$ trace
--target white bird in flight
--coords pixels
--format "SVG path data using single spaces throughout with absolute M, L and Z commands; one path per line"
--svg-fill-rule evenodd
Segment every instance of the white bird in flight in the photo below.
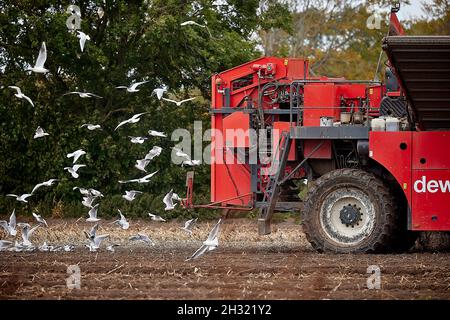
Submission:
M 73 191 L 74 190 L 78 189 L 82 195 L 90 195 L 90 191 L 87 189 L 80 187 L 73 187 Z
M 148 213 L 148 214 L 150 217 L 152 221 L 162 222 L 166 222 L 166 220 L 161 217 L 162 216 L 151 214 L 152 213 Z
M 140 183 L 146 183 L 150 182 L 150 178 L 151 178 L 159 171 L 155 171 L 155 172 L 149 174 L 143 177 L 138 179 L 127 180 L 125 181 L 121 180 L 118 182 L 122 184 L 127 183 L 135 183 L 133 182 Z
M 182 104 L 193 100 L 197 98 L 195 97 L 191 98 L 190 98 L 179 101 L 171 100 L 173 99 L 161 98 L 164 100 L 168 102 L 170 102 L 176 104 L 177 106 L 181 106 Z
M 160 100 L 161 100 L 164 94 L 167 90 L 167 88 L 166 87 L 162 87 L 160 88 L 154 89 L 152 93 L 153 94 L 151 95 L 156 94 L 157 98 Z
M 77 150 L 71 153 L 67 154 L 67 158 L 73 158 L 73 163 L 74 165 L 81 156 L 86 154 L 86 152 L 84 150 L 80 149 Z
M 133 190 L 129 191 L 125 191 L 125 195 L 122 195 L 123 198 L 130 202 L 134 200 L 138 194 L 142 194 L 144 192 Z
M 160 155 L 162 151 L 162 148 L 158 146 L 153 146 L 153 147 L 146 155 L 144 159 L 147 160 L 151 160 L 156 157 Z
M 54 183 L 58 181 L 58 179 L 48 179 L 50 180 L 40 183 L 36 184 L 34 188 L 32 189 L 31 194 L 35 194 L 33 193 L 40 188 L 45 186 L 48 187 L 52 186 Z
M 198 218 L 194 218 L 196 219 L 191 219 L 185 222 L 184 227 L 181 227 L 181 229 L 185 231 L 190 235 L 192 236 L 192 229 L 194 225 L 197 221 Z
M 145 137 L 142 137 L 138 136 L 140 137 L 129 136 L 131 143 L 136 144 L 142 144 L 149 138 Z
M 44 129 L 39 126 L 38 126 L 33 137 L 35 139 L 41 138 L 49 135 L 49 133 L 45 132 Z
M 87 128 L 88 130 L 93 131 L 101 128 L 101 126 L 99 125 L 91 124 L 87 123 L 80 126 L 80 128 L 88 127 Z
M 120 217 L 120 218 L 112 223 L 117 224 L 124 230 L 127 230 L 129 227 L 129 223 L 126 219 L 125 217 L 120 210 L 119 208 L 118 210 Z
M 87 92 L 83 92 L 73 91 L 75 92 L 70 92 L 63 94 L 63 96 L 70 95 L 77 95 L 81 98 L 97 98 L 101 99 L 104 98 L 100 96 L 92 93 Z
M 81 51 L 82 52 L 84 51 L 84 47 L 86 42 L 86 40 L 91 40 L 90 36 L 81 31 L 77 31 L 78 33 L 77 37 L 81 40 L 79 40 Z
M 89 191 L 89 193 L 96 197 L 104 197 L 104 195 L 99 191 L 95 189 L 91 188 L 87 190 Z
M 200 165 L 200 160 L 186 160 L 182 162 L 182 166 L 196 166 Z
M 96 234 L 98 230 L 99 225 L 97 222 L 91 229 L 89 232 L 83 231 L 87 238 L 93 240 L 96 236 Z
M 106 235 L 100 235 L 96 236 L 93 238 L 88 238 L 89 242 L 89 245 L 86 246 L 89 248 L 90 252 L 94 252 L 98 250 L 96 249 L 99 249 L 102 242 L 104 240 L 109 237 L 109 234 L 104 234 Z M 87 236 L 86 232 L 85 233 Z
M 144 168 L 148 165 L 150 161 L 149 159 L 138 159 L 140 160 L 136 160 L 135 168 L 136 168 L 141 171 L 146 172 L 148 171 Z
M 87 196 L 83 197 L 82 204 L 84 206 L 88 208 L 92 208 L 93 206 L 93 202 L 98 198 L 89 193 Z
M 20 99 L 25 99 L 27 101 L 34 107 L 34 104 L 30 98 L 24 94 L 22 92 L 20 88 L 16 86 L 9 86 L 9 88 L 16 90 L 15 96 Z
M 218 246 L 218 236 L 220 229 L 220 227 L 222 220 L 220 219 L 210 232 L 207 239 L 203 242 L 202 246 L 190 257 L 185 261 L 189 261 L 195 259 L 196 259 L 205 253 L 213 250 L 217 248 Z
M 85 220 L 88 222 L 96 222 L 102 219 L 97 218 L 97 216 L 98 208 L 99 204 L 96 204 L 95 206 L 90 209 L 88 213 L 89 216 L 90 217 Z
M 73 178 L 77 179 L 79 176 L 79 174 L 77 172 L 80 168 L 85 167 L 87 166 L 83 164 L 77 164 L 72 167 L 65 167 L 64 170 L 66 170 L 71 174 Z
M 142 234 L 138 233 L 139 234 L 130 237 L 129 240 L 132 241 L 142 241 L 146 243 L 151 244 L 154 246 L 156 244 L 146 235 Z
M 144 81 L 140 82 L 133 83 L 129 86 L 118 86 L 115 88 L 120 89 L 125 89 L 128 91 L 126 92 L 132 93 L 140 91 L 137 87 L 150 81 Z
M 172 188 L 165 196 L 163 199 L 164 204 L 166 205 L 165 210 L 166 211 L 173 210 L 177 204 L 175 203 L 174 205 L 173 201 L 173 197 L 174 193 Z
M 31 194 L 26 194 L 18 195 L 12 194 L 8 194 L 5 196 L 14 197 L 15 197 L 17 201 L 21 202 L 28 203 L 28 201 L 26 199 L 31 196 L 33 195 Z
M 186 158 L 187 160 L 191 160 L 190 156 L 184 152 L 180 149 L 175 147 L 171 148 L 175 151 L 175 155 L 178 157 Z
M 45 219 L 42 218 L 41 215 L 39 215 L 33 212 L 32 214 L 36 221 L 39 223 L 45 225 L 48 229 L 48 225 Z
M 4 240 L 0 240 L 0 251 L 10 248 L 13 244 L 12 241 Z
M 26 70 L 32 71 L 36 73 L 46 73 L 50 70 L 44 68 L 44 65 L 46 61 L 47 57 L 47 51 L 45 43 L 43 41 L 40 49 L 39 54 L 34 67 L 30 68 L 29 68 Z
M 148 133 L 150 135 L 156 137 L 167 137 L 167 135 L 163 132 L 161 132 L 153 130 L 149 130 Z
M 28 223 L 19 223 L 18 226 L 21 227 L 22 227 L 22 238 L 23 240 L 22 245 L 25 246 L 29 247 L 33 245 L 32 244 L 29 239 L 36 229 L 40 227 L 40 225 L 38 225 L 32 228 L 31 227 Z
M 8 235 L 15 236 L 16 236 L 17 233 L 16 228 L 16 221 L 15 208 L 10 216 L 9 223 L 8 222 L 3 220 L 1 221 L 0 222 L 0 226 L 4 228 Z
M 133 115 L 132 117 L 126 120 L 121 122 L 114 130 L 115 131 L 120 127 L 128 123 L 132 124 L 136 123 L 140 121 L 140 117 L 143 115 L 149 113 L 147 112 L 143 112 L 145 113 L 141 113 Z

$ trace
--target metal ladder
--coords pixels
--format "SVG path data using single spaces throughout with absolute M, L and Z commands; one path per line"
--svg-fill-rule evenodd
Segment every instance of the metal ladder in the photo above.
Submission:
M 278 162 L 278 167 L 276 173 L 271 175 L 267 184 L 259 214 L 258 223 L 258 231 L 260 235 L 266 235 L 271 233 L 271 221 L 280 193 L 281 182 L 283 179 L 290 149 L 291 141 L 289 132 L 284 131 L 281 135 L 278 147 L 279 161 L 274 158 L 273 163 Z

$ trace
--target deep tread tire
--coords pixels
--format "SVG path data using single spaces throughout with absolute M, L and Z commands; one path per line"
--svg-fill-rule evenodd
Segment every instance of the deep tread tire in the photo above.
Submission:
M 303 214 L 303 227 L 307 238 L 313 248 L 320 252 L 347 253 L 370 253 L 390 251 L 390 246 L 395 238 L 396 229 L 395 204 L 388 187 L 383 184 L 379 179 L 372 174 L 361 170 L 353 169 L 341 169 L 332 171 L 324 175 L 315 181 L 309 191 L 305 204 Z M 331 193 L 342 188 L 343 189 L 350 188 L 358 190 L 367 196 L 370 200 L 374 208 L 374 215 L 375 219 L 372 231 L 357 244 L 346 245 L 335 241 L 327 235 L 320 222 L 321 207 L 327 196 Z

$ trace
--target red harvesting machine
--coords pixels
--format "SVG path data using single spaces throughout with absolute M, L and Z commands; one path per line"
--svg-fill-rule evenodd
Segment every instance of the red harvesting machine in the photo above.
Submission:
M 393 9 L 391 16 L 390 34 L 383 41 L 383 48 L 389 58 L 385 82 L 373 81 L 350 81 L 343 78 L 314 77 L 310 75 L 307 60 L 264 57 L 212 76 L 212 124 L 213 134 L 211 146 L 211 205 L 196 205 L 192 204 L 193 174 L 189 172 L 187 182 L 188 192 L 185 207 L 205 207 L 229 210 L 248 210 L 259 209 L 258 228 L 260 234 L 269 234 L 274 211 L 299 211 L 302 215 L 303 228 L 312 246 L 320 252 L 375 252 L 406 249 L 412 245 L 419 231 L 450 231 L 450 36 L 405 36 Z M 301 179 L 309 185 L 308 194 L 303 204 L 298 197 L 298 185 Z

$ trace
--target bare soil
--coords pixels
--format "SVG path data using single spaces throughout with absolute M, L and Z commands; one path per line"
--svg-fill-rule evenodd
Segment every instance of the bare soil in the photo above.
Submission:
M 39 229 L 31 240 L 38 245 L 45 241 L 51 244 L 61 244 L 72 243 L 77 245 L 75 252 L 0 252 L 0 299 L 450 299 L 450 253 L 424 253 L 418 252 L 390 255 L 339 255 L 319 254 L 313 251 L 305 239 L 300 225 L 291 222 L 276 224 L 273 234 L 263 237 L 257 236 L 256 222 L 237 219 L 226 220 L 222 228 L 219 247 L 194 261 L 185 261 L 202 243 L 213 223 L 199 223 L 194 231 L 194 236 L 190 237 L 179 228 L 182 223 L 153 223 L 146 221 L 132 222 L 130 229 L 125 231 L 104 222 L 98 233 L 110 233 L 111 239 L 104 244 L 117 243 L 121 245 L 113 254 L 103 248 L 92 254 L 84 245 L 82 230 L 88 230 L 91 225 L 70 220 L 49 221 L 50 229 Z M 68 265 L 78 265 L 81 272 L 81 288 L 69 290 L 66 284 Z M 367 267 L 375 264 L 381 269 L 381 289 L 368 289 L 367 281 L 369 276 Z M 128 242 L 127 237 L 138 232 L 147 233 L 156 242 L 155 246 Z M 0 234 L 0 239 L 5 239 L 4 234 Z

